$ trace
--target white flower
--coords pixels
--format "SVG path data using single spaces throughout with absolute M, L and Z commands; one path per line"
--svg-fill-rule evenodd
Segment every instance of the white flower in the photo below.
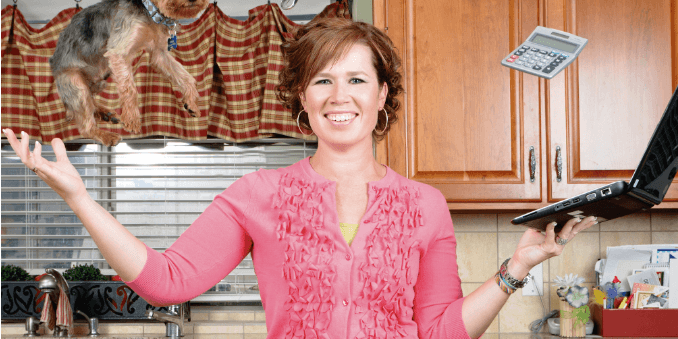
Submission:
M 559 275 L 554 281 L 554 286 L 557 287 L 557 295 L 563 300 L 565 300 L 566 295 L 569 293 L 571 288 L 578 286 L 584 282 L 584 278 L 580 278 L 578 275 L 568 274 L 570 275 L 565 275 L 562 279 Z
M 584 278 L 580 277 L 577 276 L 579 275 L 573 274 L 568 274 L 570 275 L 565 275 L 562 279 L 559 275 L 554 281 L 554 286 L 559 287 L 564 287 L 568 288 L 571 287 L 578 286 L 584 282 Z

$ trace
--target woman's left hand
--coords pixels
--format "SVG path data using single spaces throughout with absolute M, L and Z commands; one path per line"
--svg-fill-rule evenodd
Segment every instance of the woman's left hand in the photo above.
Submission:
M 517 248 L 511 260 L 513 265 L 518 271 L 527 273 L 532 268 L 542 262 L 552 257 L 560 255 L 567 244 L 580 232 L 598 223 L 595 217 L 587 217 L 583 219 L 576 218 L 569 220 L 557 235 L 554 230 L 557 223 L 554 222 L 547 225 L 545 234 L 538 230 L 530 228 L 524 233 L 520 240 Z M 556 241 L 559 240 L 560 244 Z

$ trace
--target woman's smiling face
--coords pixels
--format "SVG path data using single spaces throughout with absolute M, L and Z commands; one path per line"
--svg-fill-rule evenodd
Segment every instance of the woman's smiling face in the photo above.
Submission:
M 339 145 L 352 145 L 362 141 L 372 143 L 371 134 L 377 122 L 379 111 L 384 105 L 386 99 L 388 88 L 385 84 L 380 84 L 373 63 L 373 56 L 371 50 L 365 45 L 357 43 L 348 50 L 343 57 L 334 64 L 330 63 L 311 79 L 307 88 L 301 95 L 301 100 L 304 110 L 308 113 L 310 125 L 320 142 Z

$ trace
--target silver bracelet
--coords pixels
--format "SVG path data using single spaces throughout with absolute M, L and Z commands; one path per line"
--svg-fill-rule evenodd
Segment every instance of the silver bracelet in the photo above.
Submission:
M 515 289 L 519 288 L 523 288 L 529 281 L 530 277 L 529 273 L 523 280 L 519 280 L 510 275 L 507 268 L 507 264 L 511 257 L 505 260 L 502 264 L 500 268 L 500 273 L 505 282 Z

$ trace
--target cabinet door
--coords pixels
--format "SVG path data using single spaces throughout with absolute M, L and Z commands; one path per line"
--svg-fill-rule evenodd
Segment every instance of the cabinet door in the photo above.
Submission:
M 619 180 L 629 180 L 638 164 L 675 88 L 678 84 L 678 41 L 677 0 L 546 0 L 546 25 L 587 38 L 589 42 L 577 59 L 560 75 L 546 83 L 546 100 L 547 146 L 545 152 L 548 164 L 549 201 L 560 200 L 598 187 L 603 184 Z M 669 190 L 661 207 L 678 207 L 678 178 Z M 562 172 L 558 180 L 557 148 L 561 149 Z
M 500 60 L 526 39 L 538 23 L 539 1 L 415 0 L 374 0 L 375 24 L 384 28 L 398 48 L 404 65 L 405 91 L 399 123 L 394 126 L 388 138 L 377 146 L 378 159 L 409 178 L 432 185 L 442 191 L 452 208 L 499 208 L 508 202 L 514 202 L 514 208 L 522 203 L 542 201 L 542 161 L 541 157 L 539 81 L 536 77 L 522 74 L 501 65 Z M 531 148 L 535 161 L 534 181 L 531 181 L 530 164 Z

